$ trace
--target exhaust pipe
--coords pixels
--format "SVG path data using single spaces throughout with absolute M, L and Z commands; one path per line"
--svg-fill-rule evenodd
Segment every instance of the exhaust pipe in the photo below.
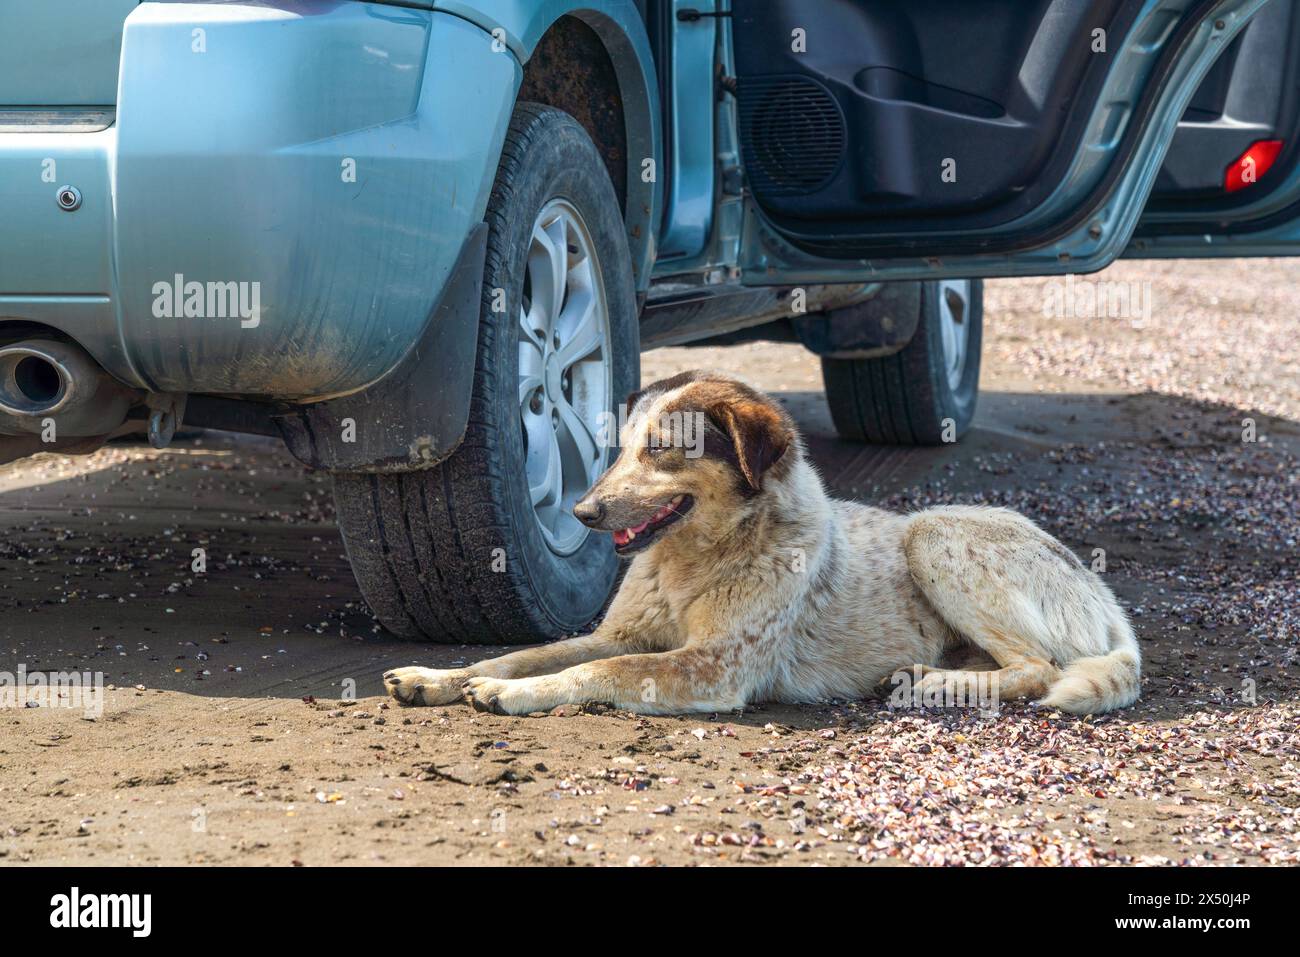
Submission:
M 31 339 L 0 347 L 0 431 L 15 433 L 42 433 L 47 419 L 53 419 L 59 436 L 101 436 L 109 434 L 124 422 L 130 409 L 144 394 L 122 384 L 107 373 L 80 347 L 68 342 L 51 339 Z

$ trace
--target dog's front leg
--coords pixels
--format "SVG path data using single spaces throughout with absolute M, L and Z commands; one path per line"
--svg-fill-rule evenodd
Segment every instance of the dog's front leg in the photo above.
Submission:
M 639 563 L 634 562 L 600 626 L 590 635 L 566 640 L 478 662 L 465 668 L 444 670 L 413 667 L 395 669 L 384 674 L 385 687 L 393 697 L 406 704 L 432 706 L 449 704 L 463 698 L 462 686 L 473 677 L 513 679 L 559 672 L 589 661 L 634 653 L 668 650 L 683 641 L 659 589 L 657 579 Z
M 465 683 L 465 694 L 476 709 L 501 714 L 519 715 L 550 710 L 560 705 L 600 702 L 644 714 L 667 714 L 732 710 L 746 703 L 743 676 L 726 646 L 686 647 L 665 653 L 626 655 L 582 664 L 554 674 L 516 679 L 485 677 L 472 678 Z
M 626 653 L 629 647 L 616 636 L 602 629 L 589 635 L 566 640 L 478 662 L 465 668 L 453 669 L 433 669 L 418 667 L 399 668 L 384 673 L 384 679 L 388 692 L 400 702 L 414 705 L 433 706 L 450 704 L 464 698 L 463 686 L 469 679 L 480 676 L 507 679 L 514 679 L 564 670 L 580 663 Z

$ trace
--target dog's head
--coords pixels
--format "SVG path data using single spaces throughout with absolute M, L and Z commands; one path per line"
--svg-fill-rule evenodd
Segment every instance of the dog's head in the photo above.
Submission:
M 613 532 L 616 550 L 621 556 L 636 553 L 672 535 L 696 533 L 705 541 L 720 539 L 754 509 L 765 494 L 765 482 L 780 481 L 798 454 L 799 440 L 790 416 L 772 399 L 731 377 L 690 371 L 653 384 L 627 399 L 626 419 L 619 432 L 619 456 L 613 465 L 575 506 L 574 514 L 591 528 Z

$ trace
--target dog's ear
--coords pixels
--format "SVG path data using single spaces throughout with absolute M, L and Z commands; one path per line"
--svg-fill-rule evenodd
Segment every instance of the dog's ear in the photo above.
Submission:
M 643 392 L 639 390 L 632 392 L 628 395 L 624 405 L 627 416 L 630 416 L 635 406 L 642 396 Z
M 765 402 L 747 398 L 719 402 L 709 409 L 708 415 L 729 437 L 734 448 L 735 462 L 751 491 L 761 491 L 764 474 L 784 456 L 793 439 L 789 426 L 780 412 Z

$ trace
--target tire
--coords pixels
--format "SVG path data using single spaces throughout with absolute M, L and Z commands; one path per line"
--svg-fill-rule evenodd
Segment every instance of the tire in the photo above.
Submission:
M 977 406 L 982 338 L 983 288 L 981 280 L 924 282 L 920 299 L 921 314 L 916 331 L 908 345 L 893 355 L 867 359 L 822 359 L 822 370 L 827 399 L 836 429 L 846 440 L 879 444 L 912 445 L 936 445 L 960 439 L 969 429 Z
M 467 432 L 458 451 L 436 468 L 412 473 L 335 476 L 340 529 L 361 591 L 380 621 L 397 636 L 449 643 L 509 644 L 545 641 L 582 631 L 601 613 L 615 584 L 618 566 L 610 537 L 590 532 L 572 517 L 571 505 L 608 464 L 610 451 L 594 438 L 639 380 L 639 344 L 634 279 L 621 210 L 601 157 L 583 128 L 565 112 L 531 103 L 520 103 L 512 118 L 487 212 L 489 228 L 474 389 Z M 559 373 L 551 371 L 580 351 L 576 323 L 585 305 L 604 302 L 608 321 L 580 328 L 605 335 L 601 347 Z M 561 274 L 564 269 L 564 294 L 547 295 Z M 500 310 L 497 290 L 505 290 L 506 309 Z M 536 506 L 531 488 L 545 490 Z

